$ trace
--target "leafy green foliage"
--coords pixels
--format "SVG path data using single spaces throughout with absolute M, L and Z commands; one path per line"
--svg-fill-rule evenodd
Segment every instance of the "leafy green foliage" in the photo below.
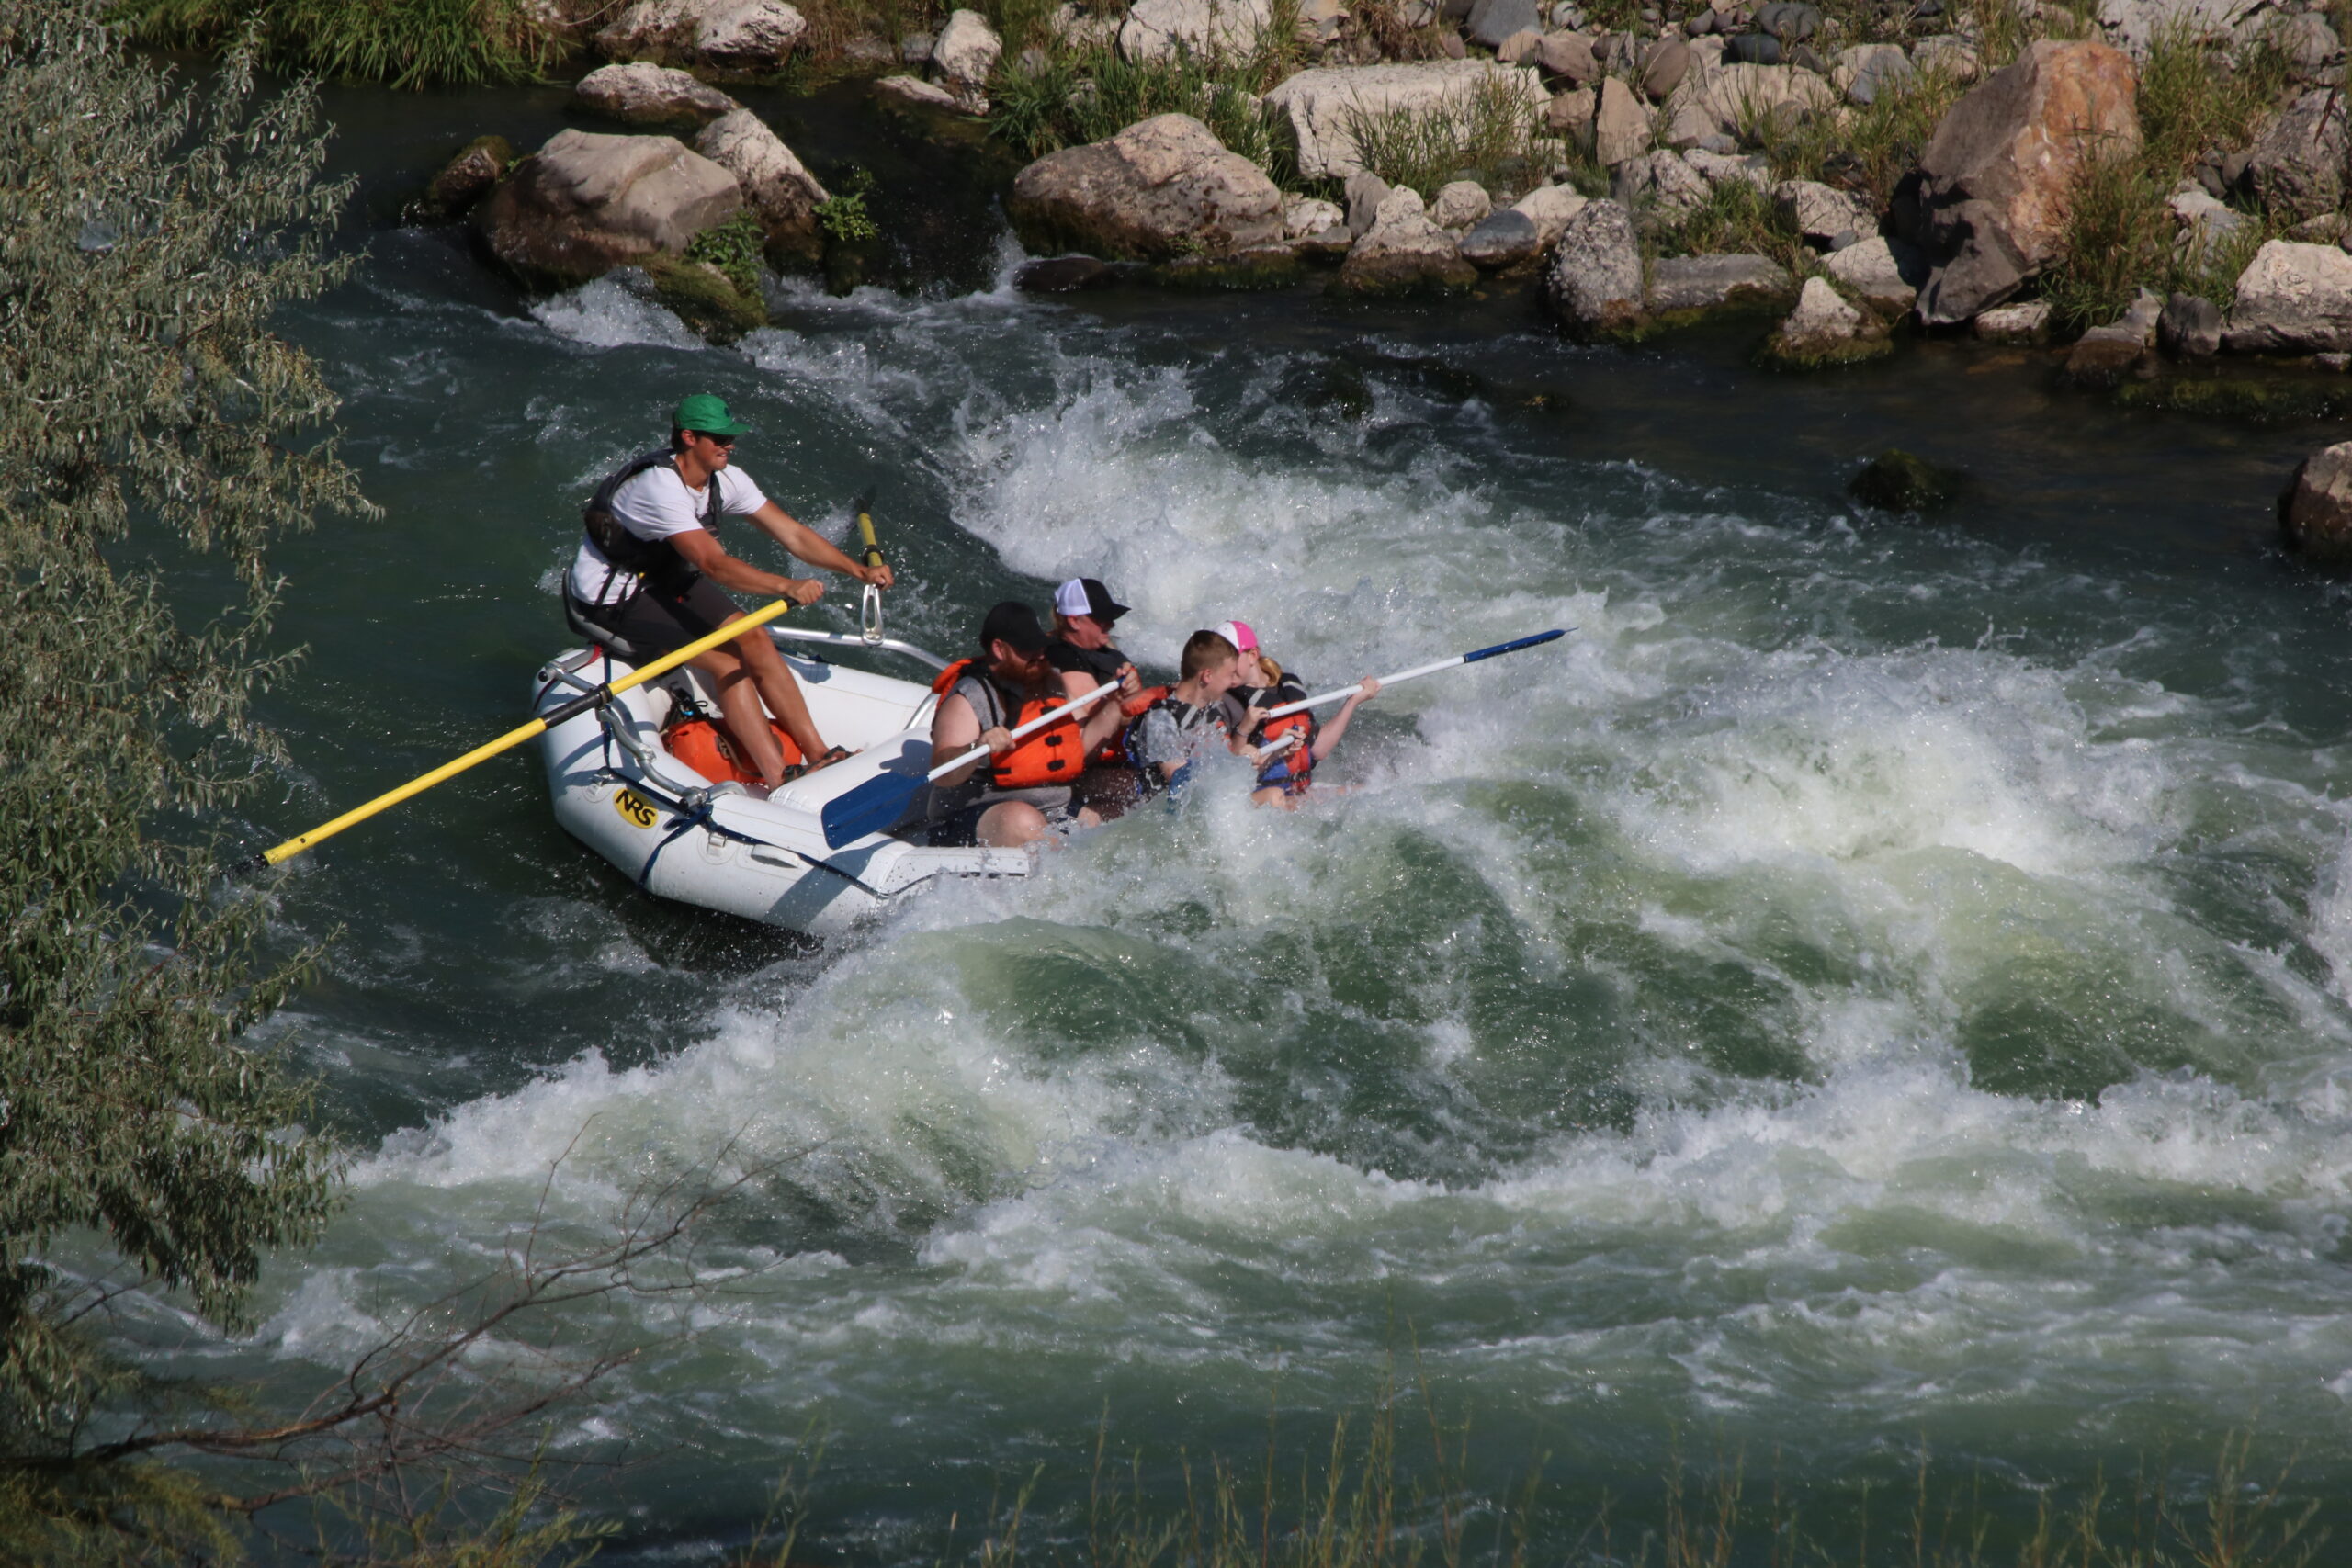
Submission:
M 278 747 L 252 719 L 250 699 L 288 666 L 263 650 L 279 591 L 266 547 L 320 511 L 367 510 L 331 435 L 336 400 L 308 355 L 268 330 L 280 303 L 320 294 L 348 269 L 322 249 L 349 186 L 322 181 L 313 95 L 300 87 L 257 101 L 249 52 L 233 53 L 200 106 L 125 52 L 91 0 L 0 0 L 0 581 L 13 634 L 0 709 L 0 917 L 7 922 L 0 953 L 0 1466 L 67 1450 L 101 1400 L 123 1389 L 86 1330 L 106 1291 L 138 1282 L 182 1291 L 206 1318 L 234 1326 L 266 1253 L 313 1235 L 332 1205 L 337 1158 L 328 1142 L 300 1131 L 309 1093 L 243 1038 L 286 998 L 302 965 L 257 961 L 264 912 L 256 899 L 214 897 L 219 814 L 264 784 Z M 94 1232 L 110 1246 L 127 1277 L 97 1281 L 52 1269 L 47 1254 L 62 1236 Z M 212 619 L 184 625 L 174 596 L 225 606 Z
M 825 201 L 818 204 L 815 210 L 820 224 L 834 241 L 851 244 L 860 243 L 879 238 L 879 228 L 866 209 L 865 198 L 876 184 L 870 170 L 853 164 L 839 184 L 840 187 Z
M 741 292 L 756 296 L 760 289 L 760 265 L 766 236 L 756 216 L 743 209 L 726 220 L 695 235 L 684 249 L 684 260 L 715 265 Z
M 411 89 L 436 84 L 524 80 L 537 75 L 562 52 L 562 42 L 541 10 L 522 0 L 120 0 L 114 12 L 141 41 L 171 47 L 214 49 L 256 28 L 264 59 L 275 65 L 332 76 L 352 76 Z

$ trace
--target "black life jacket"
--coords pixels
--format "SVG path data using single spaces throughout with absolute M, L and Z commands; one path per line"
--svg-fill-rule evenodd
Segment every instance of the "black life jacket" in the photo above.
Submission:
M 689 566 L 667 539 L 645 541 L 628 531 L 610 509 L 618 489 L 640 474 L 673 463 L 674 453 L 667 448 L 642 454 L 605 479 L 582 510 L 585 534 L 613 566 L 596 596 L 602 602 L 615 575 L 627 572 L 664 592 L 684 592 L 700 573 Z M 718 518 L 719 478 L 714 473 L 707 483 L 701 525 L 711 530 Z

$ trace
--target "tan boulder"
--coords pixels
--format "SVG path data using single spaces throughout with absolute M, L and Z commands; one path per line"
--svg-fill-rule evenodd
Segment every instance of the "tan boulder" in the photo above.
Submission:
M 2307 556 L 2335 565 L 2352 561 L 2352 441 L 2328 446 L 2306 458 L 2296 469 L 2280 502 L 2280 523 L 2288 545 Z
M 1257 165 L 1225 148 L 1201 121 L 1188 116 L 1166 113 L 1131 126 L 1104 141 L 1048 154 L 1017 175 L 1007 207 L 1015 225 L 1035 250 L 1077 250 L 1111 259 L 1163 261 L 1201 254 L 1222 254 L 1283 243 L 1284 204 L 1281 192 Z
M 1652 126 L 1649 113 L 1631 88 L 1619 79 L 1611 76 L 1601 82 L 1593 126 L 1595 159 L 1604 169 L 1649 152 L 1652 141 Z
M 810 253 L 818 244 L 817 206 L 829 198 L 828 193 L 785 142 L 752 111 L 739 107 L 704 129 L 695 141 L 695 151 L 733 175 L 773 245 L 792 253 Z
M 1273 133 L 1294 150 L 1301 179 L 1344 179 L 1363 167 L 1355 133 L 1363 121 L 1393 114 L 1424 115 L 1465 112 L 1485 93 L 1502 92 L 1521 101 L 1531 116 L 1544 108 L 1548 96 L 1534 68 L 1508 66 L 1492 61 L 1466 59 L 1415 62 L 1346 68 L 1318 68 L 1295 73 L 1262 96 L 1261 105 L 1273 118 Z
M 695 234 L 731 217 L 744 206 L 737 177 L 670 136 L 600 135 L 568 129 L 549 140 L 475 209 L 474 223 L 496 259 L 533 284 L 570 287 L 659 253 L 678 255 Z

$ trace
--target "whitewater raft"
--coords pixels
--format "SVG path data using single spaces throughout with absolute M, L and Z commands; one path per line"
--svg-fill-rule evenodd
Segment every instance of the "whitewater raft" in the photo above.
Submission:
M 1026 849 L 931 848 L 877 832 L 837 849 L 829 848 L 819 818 L 826 802 L 886 772 L 918 777 L 932 765 L 929 731 L 935 697 L 927 684 L 834 663 L 826 652 L 886 652 L 937 671 L 944 660 L 894 639 L 771 627 L 824 737 L 856 754 L 754 799 L 739 783 L 709 779 L 670 753 L 662 738 L 682 703 L 717 712 L 716 695 L 691 669 L 676 670 L 551 727 L 538 741 L 556 818 L 567 832 L 655 896 L 821 937 L 839 935 L 943 878 L 1025 876 L 1035 864 Z M 537 671 L 534 709 L 541 714 L 632 671 L 630 664 L 593 645 L 560 655 Z

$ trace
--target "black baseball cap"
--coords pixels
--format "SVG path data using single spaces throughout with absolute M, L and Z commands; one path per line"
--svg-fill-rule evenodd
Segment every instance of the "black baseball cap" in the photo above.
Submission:
M 1049 639 L 1033 609 L 1027 604 L 1014 600 L 998 603 L 988 613 L 981 626 L 979 639 L 983 649 L 994 641 L 1003 641 L 1019 653 L 1032 655 L 1042 652 Z
M 1082 578 L 1064 581 L 1056 590 L 1055 607 L 1057 613 L 1065 616 L 1089 615 L 1107 628 L 1130 608 L 1117 603 L 1099 580 Z

